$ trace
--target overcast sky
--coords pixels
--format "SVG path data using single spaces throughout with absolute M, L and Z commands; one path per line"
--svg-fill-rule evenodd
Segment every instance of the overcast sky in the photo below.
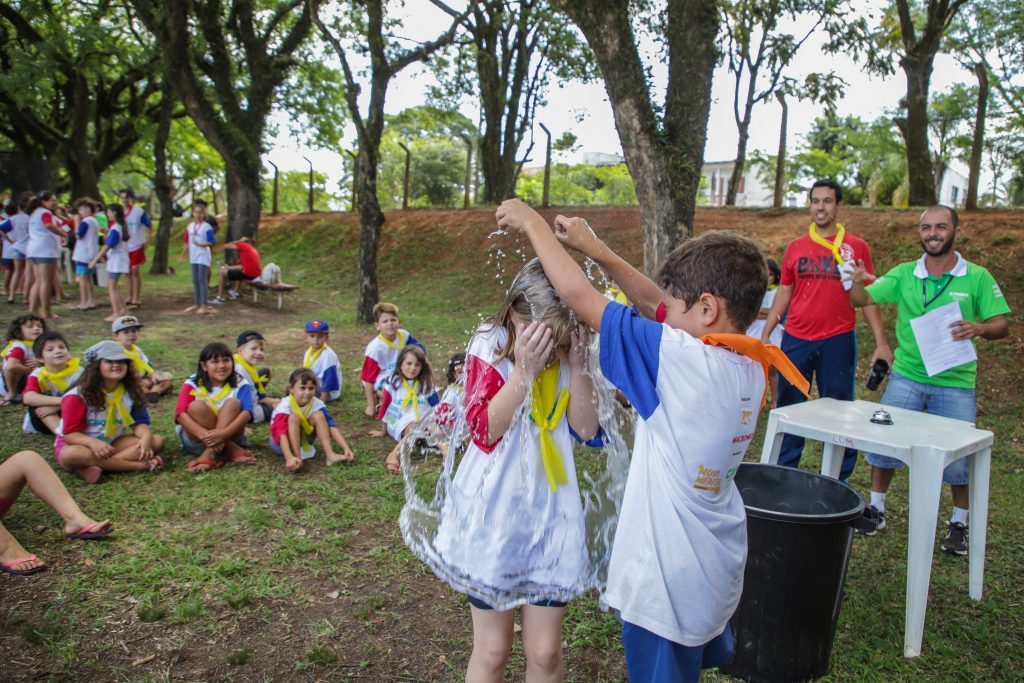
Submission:
M 556 137 L 570 129 L 578 138 L 579 151 L 564 161 L 578 162 L 586 152 L 622 153 L 603 81 L 588 84 L 571 82 L 552 86 L 547 96 L 548 104 L 537 112 L 537 122 L 544 122 Z M 845 55 L 825 55 L 821 49 L 823 36 L 814 35 L 804 46 L 786 74 L 799 79 L 811 72 L 833 70 L 849 84 L 836 109 L 840 115 L 854 115 L 869 121 L 896 107 L 905 93 L 905 79 L 898 67 L 891 76 L 883 78 L 868 76 L 861 66 Z M 735 159 L 737 135 L 732 109 L 734 77 L 723 64 L 714 73 L 713 98 L 705 156 L 706 161 Z M 279 134 L 272 142 L 268 158 L 285 170 L 306 170 L 308 166 L 302 157 L 307 155 L 319 170 L 328 174 L 330 188 L 335 192 L 341 173 L 341 157 L 333 152 L 298 147 L 284 125 L 279 125 Z M 429 72 L 416 65 L 399 74 L 392 82 L 387 99 L 386 113 L 397 113 L 408 107 L 424 103 L 424 84 L 430 80 Z M 773 99 L 754 108 L 748 151 L 762 150 L 773 154 L 777 151 L 781 109 Z M 416 28 L 416 32 L 406 29 L 403 34 L 422 39 L 440 32 L 446 17 L 426 0 L 409 0 L 406 6 L 410 17 L 403 25 Z M 823 110 L 813 102 L 789 102 L 788 149 L 793 150 Z M 936 58 L 930 91 L 937 94 L 955 82 L 972 83 L 974 77 L 948 56 L 940 54 Z M 660 100 L 666 83 L 665 69 L 651 61 L 656 89 Z M 538 144 L 531 155 L 533 165 L 543 163 L 543 132 L 535 125 Z M 462 111 L 472 120 L 477 120 L 477 109 L 472 101 L 467 101 Z M 647 56 L 653 55 L 653 44 L 644 43 Z M 354 145 L 354 131 L 348 135 L 349 148 Z M 283 122 L 283 114 L 278 114 L 278 121 Z

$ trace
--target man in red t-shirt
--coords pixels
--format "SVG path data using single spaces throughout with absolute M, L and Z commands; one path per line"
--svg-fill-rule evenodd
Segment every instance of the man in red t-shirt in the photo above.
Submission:
M 225 291 L 227 282 L 232 282 L 232 288 L 226 292 L 233 299 L 239 298 L 240 282 L 253 280 L 261 275 L 262 269 L 259 254 L 249 237 L 243 237 L 236 241 L 225 244 L 222 248 L 234 248 L 238 250 L 239 257 L 237 265 L 222 265 L 219 274 L 218 295 L 209 301 L 214 304 L 221 304 L 225 302 Z
M 843 190 L 833 179 L 815 181 L 810 192 L 810 210 L 812 221 L 808 233 L 790 242 L 785 252 L 780 283 L 762 333 L 762 342 L 767 344 L 772 331 L 788 310 L 781 348 L 809 381 L 816 380 L 819 396 L 853 401 L 857 360 L 856 313 L 849 301 L 847 291 L 850 280 L 844 285 L 840 266 L 863 261 L 869 273 L 874 273 L 870 250 L 865 241 L 850 234 L 836 221 Z M 863 308 L 865 318 L 875 337 L 875 349 L 870 365 L 881 357 L 891 364 L 894 356 L 887 343 L 881 318 L 876 305 Z M 795 467 L 799 465 L 804 443 L 803 437 L 785 435 L 778 461 L 780 465 Z M 781 377 L 777 406 L 792 405 L 806 400 L 803 394 Z M 840 473 L 840 480 L 846 481 L 856 465 L 857 450 L 847 448 Z

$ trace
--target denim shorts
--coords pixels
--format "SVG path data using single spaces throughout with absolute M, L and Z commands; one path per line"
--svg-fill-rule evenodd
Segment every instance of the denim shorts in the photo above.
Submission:
M 182 450 L 189 454 L 198 456 L 202 454 L 206 447 L 202 442 L 191 437 L 179 423 L 175 427 L 175 431 L 181 441 L 182 446 Z M 241 448 L 248 448 L 248 439 L 244 435 L 233 442 Z
M 467 594 L 468 600 L 472 606 L 482 610 L 492 610 L 495 608 L 482 599 L 472 595 L 473 594 Z M 567 602 L 563 602 L 545 599 L 530 603 L 533 606 L 563 608 L 567 606 Z
M 29 257 L 30 262 L 35 265 L 55 264 L 58 260 L 58 257 Z
M 890 375 L 886 390 L 880 402 L 884 405 L 924 412 L 934 415 L 960 420 L 974 424 L 976 419 L 976 393 L 974 389 L 935 386 L 913 381 L 894 372 Z M 968 471 L 968 458 L 964 457 L 948 465 L 943 471 L 943 482 L 952 485 L 967 485 L 969 480 Z M 905 464 L 900 460 L 881 455 L 868 453 L 865 458 L 871 465 L 885 469 L 897 469 Z
M 75 262 L 75 275 L 78 276 L 83 277 L 91 275 L 95 270 L 88 268 L 88 263 L 79 262 Z
M 10 248 L 9 251 L 10 258 L 13 260 L 25 260 L 26 256 L 24 252 L 19 249 L 14 248 Z

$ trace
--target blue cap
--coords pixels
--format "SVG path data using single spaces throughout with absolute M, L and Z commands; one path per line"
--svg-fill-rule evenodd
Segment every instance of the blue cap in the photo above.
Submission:
M 307 322 L 305 328 L 305 332 L 310 333 L 329 333 L 330 330 L 327 321 L 315 319 Z

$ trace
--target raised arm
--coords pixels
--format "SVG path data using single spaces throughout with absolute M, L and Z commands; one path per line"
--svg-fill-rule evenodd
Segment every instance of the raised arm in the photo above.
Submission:
M 600 293 L 595 290 L 584 273 L 558 241 L 545 221 L 538 213 L 519 199 L 510 199 L 502 203 L 498 208 L 496 216 L 499 227 L 521 230 L 526 234 L 541 262 L 545 272 L 559 296 L 577 315 L 593 329 L 599 330 L 603 312 L 609 301 Z
M 554 234 L 562 244 L 576 250 L 595 261 L 618 285 L 622 291 L 644 316 L 650 319 L 654 319 L 657 309 L 664 299 L 660 288 L 640 271 L 619 256 L 595 235 L 586 220 L 578 217 L 569 218 L 559 215 L 554 220 Z

